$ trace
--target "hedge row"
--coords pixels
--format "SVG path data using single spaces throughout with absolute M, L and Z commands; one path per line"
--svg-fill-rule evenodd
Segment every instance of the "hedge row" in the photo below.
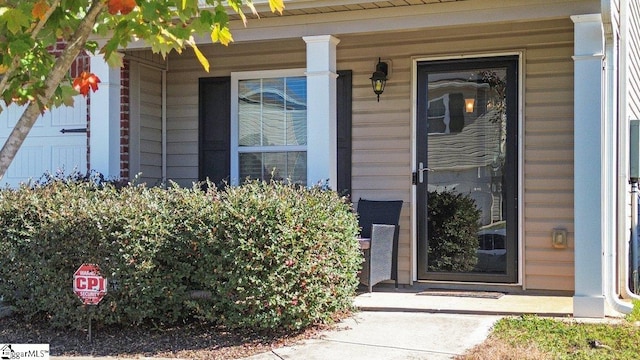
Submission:
M 0 191 L 0 295 L 27 319 L 45 320 L 58 327 L 80 327 L 86 325 L 87 309 L 72 291 L 73 272 L 83 263 L 97 263 L 108 280 L 108 293 L 100 304 L 91 309 L 94 321 L 101 324 L 177 323 L 195 318 L 233 328 L 270 329 L 300 329 L 313 323 L 330 321 L 335 313 L 351 309 L 361 258 L 355 236 L 358 230 L 356 218 L 349 202 L 332 192 L 316 188 L 309 189 L 280 183 L 250 182 L 244 185 L 217 190 L 210 186 L 206 192 L 197 186 L 190 189 L 173 186 L 167 189 L 130 186 L 118 189 L 111 185 L 99 185 L 89 182 L 54 181 L 45 186 Z M 198 298 L 192 296 L 197 289 L 211 296 Z

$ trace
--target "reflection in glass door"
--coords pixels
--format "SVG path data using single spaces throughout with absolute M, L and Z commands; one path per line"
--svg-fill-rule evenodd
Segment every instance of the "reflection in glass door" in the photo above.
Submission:
M 517 56 L 418 63 L 417 159 L 418 169 L 416 174 L 418 227 L 419 278 L 437 280 L 493 282 L 509 283 L 517 281 Z

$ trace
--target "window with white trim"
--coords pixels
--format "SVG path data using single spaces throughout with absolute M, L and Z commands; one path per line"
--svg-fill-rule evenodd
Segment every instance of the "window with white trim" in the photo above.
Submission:
M 231 136 L 232 142 L 231 146 L 232 156 L 231 167 L 232 183 L 241 183 L 246 179 L 279 180 L 306 185 L 307 179 L 307 96 L 306 79 L 303 68 L 293 70 L 284 70 L 232 73 L 231 77 L 232 93 L 231 109 L 232 119 Z

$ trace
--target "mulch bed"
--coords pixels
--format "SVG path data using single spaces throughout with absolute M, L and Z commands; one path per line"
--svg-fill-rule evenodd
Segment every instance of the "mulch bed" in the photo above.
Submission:
M 45 323 L 31 323 L 16 316 L 0 320 L 0 343 L 10 344 L 15 343 L 44 343 L 50 345 L 50 354 L 56 356 L 81 356 L 152 357 L 194 359 L 236 359 L 249 356 L 318 336 L 320 331 L 329 328 L 325 326 L 314 327 L 294 334 L 259 334 L 231 332 L 219 327 L 213 327 L 195 322 L 178 326 L 157 326 L 152 324 L 134 327 L 117 327 L 113 326 L 92 328 L 92 342 L 88 342 L 88 330 L 53 329 Z

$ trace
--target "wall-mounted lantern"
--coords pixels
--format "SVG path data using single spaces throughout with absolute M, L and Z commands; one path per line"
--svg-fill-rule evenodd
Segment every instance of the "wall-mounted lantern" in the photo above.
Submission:
M 379 57 L 376 67 L 375 71 L 370 78 L 372 86 L 374 92 L 377 96 L 377 100 L 379 103 L 379 97 L 384 91 L 386 84 L 388 72 L 388 64 L 385 62 L 381 62 L 381 59 Z

